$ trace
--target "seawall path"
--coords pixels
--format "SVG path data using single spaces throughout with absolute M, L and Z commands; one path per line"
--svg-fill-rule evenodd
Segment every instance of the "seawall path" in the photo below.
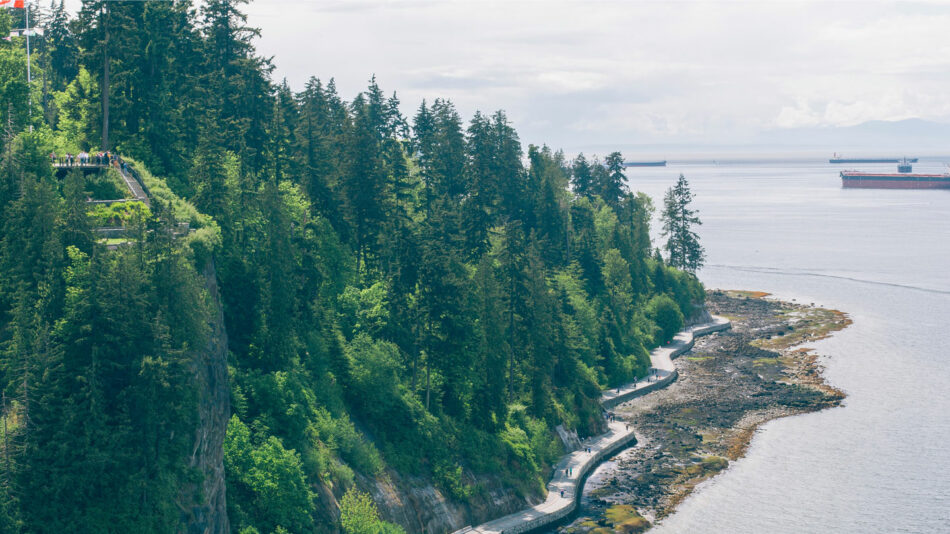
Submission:
M 476 527 L 466 527 L 452 534 L 520 534 L 557 522 L 570 514 L 576 509 L 583 486 L 582 482 L 590 470 L 634 440 L 634 429 L 627 423 L 620 421 L 609 421 L 607 433 L 585 440 L 583 449 L 564 455 L 554 467 L 554 474 L 547 487 L 548 495 L 545 501 L 521 511 L 485 523 Z M 692 348 L 695 338 L 730 328 L 731 324 L 727 318 L 713 316 L 710 322 L 690 327 L 677 334 L 671 343 L 654 349 L 650 354 L 652 367 L 650 378 L 602 392 L 601 403 L 606 409 L 665 387 L 677 379 L 678 374 L 672 360 Z

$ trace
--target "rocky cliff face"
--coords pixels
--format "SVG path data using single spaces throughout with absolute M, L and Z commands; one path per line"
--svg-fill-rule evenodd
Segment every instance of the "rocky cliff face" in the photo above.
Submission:
M 515 512 L 542 501 L 543 497 L 539 495 L 525 497 L 501 483 L 500 477 L 493 476 L 467 477 L 466 483 L 479 486 L 481 490 L 466 503 L 460 503 L 452 500 L 428 480 L 414 477 L 402 477 L 391 470 L 385 480 L 365 481 L 377 505 L 382 519 L 402 525 L 406 532 L 434 534 L 449 533 L 469 525 L 476 525 L 488 520 Z
M 194 377 L 198 392 L 198 421 L 191 455 L 188 459 L 189 466 L 203 475 L 203 482 L 183 488 L 179 504 L 182 516 L 179 532 L 185 534 L 228 534 L 230 530 L 226 506 L 226 492 L 223 459 L 223 443 L 230 414 L 227 362 L 228 342 L 213 260 L 208 260 L 202 272 L 207 290 L 212 299 L 213 311 L 209 325 L 210 333 L 207 345 L 195 353 L 193 367 Z

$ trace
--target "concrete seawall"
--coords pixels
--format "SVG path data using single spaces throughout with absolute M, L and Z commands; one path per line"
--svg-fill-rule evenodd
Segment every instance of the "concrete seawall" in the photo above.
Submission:
M 678 378 L 678 373 L 671 361 L 693 348 L 695 338 L 731 328 L 731 324 L 728 319 L 714 316 L 713 321 L 689 328 L 677 334 L 669 345 L 659 347 L 651 352 L 651 361 L 658 378 L 654 381 L 626 385 L 619 388 L 605 391 L 600 401 L 605 408 L 610 408 L 667 386 Z
M 522 511 L 490 521 L 476 527 L 466 527 L 452 534 L 521 534 L 558 522 L 576 510 L 583 487 L 583 483 L 590 471 L 603 461 L 625 448 L 634 438 L 634 429 L 627 423 L 619 421 L 608 422 L 608 432 L 583 442 L 583 448 L 563 456 L 554 467 L 554 474 L 547 487 L 548 495 L 545 501 Z M 604 408 L 609 408 L 667 386 L 677 379 L 678 374 L 671 360 L 693 348 L 695 338 L 730 328 L 731 324 L 728 319 L 714 316 L 711 322 L 691 327 L 677 334 L 670 344 L 654 349 L 650 354 L 654 379 L 641 381 L 605 391 L 600 400 Z

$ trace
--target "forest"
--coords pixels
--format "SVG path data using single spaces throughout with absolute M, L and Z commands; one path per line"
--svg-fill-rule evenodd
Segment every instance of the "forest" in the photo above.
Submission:
M 600 390 L 646 375 L 650 349 L 666 341 L 703 306 L 704 292 L 689 263 L 670 262 L 650 241 L 653 201 L 628 186 L 621 154 L 570 157 L 547 146 L 523 145 L 503 110 L 462 118 L 452 103 L 435 95 L 404 116 L 401 101 L 369 75 L 366 89 L 346 100 L 331 79 L 313 78 L 297 91 L 273 77 L 273 63 L 256 52 L 241 0 L 85 1 L 76 15 L 55 1 L 32 14 L 45 32 L 31 41 L 32 82 L 27 84 L 25 38 L 0 41 L 0 374 L 3 397 L 3 434 L 0 483 L 0 532 L 189 532 L 210 496 L 200 489 L 215 472 L 194 462 L 211 388 L 222 388 L 225 433 L 211 440 L 223 469 L 227 516 L 216 521 L 232 533 L 401 532 L 376 516 L 369 484 L 392 473 L 429 480 L 450 499 L 464 502 L 482 491 L 473 475 L 491 474 L 524 495 L 540 495 L 562 446 L 554 428 L 559 424 L 587 437 L 603 430 Z M 149 191 L 150 206 L 89 203 L 122 188 L 114 176 L 53 167 L 51 154 L 107 151 L 120 154 Z M 207 378 L 200 367 L 219 344 L 226 373 L 220 382 Z M 23 9 L 0 9 L 0 36 L 23 26 Z M 104 230 L 117 226 L 120 237 L 104 238 Z

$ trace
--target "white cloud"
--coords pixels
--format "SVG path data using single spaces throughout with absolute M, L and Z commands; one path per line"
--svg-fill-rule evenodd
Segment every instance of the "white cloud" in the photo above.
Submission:
M 385 91 L 398 91 L 407 115 L 414 112 L 422 98 L 450 97 L 464 114 L 505 108 L 526 141 L 569 147 L 597 143 L 621 144 L 682 141 L 722 141 L 745 139 L 759 131 L 804 126 L 846 126 L 869 120 L 913 117 L 950 120 L 950 42 L 945 35 L 950 23 L 950 3 L 816 2 L 690 2 L 548 1 L 400 1 L 258 0 L 248 6 L 249 22 L 262 28 L 259 50 L 275 59 L 277 74 L 299 88 L 309 76 L 335 77 L 342 96 L 352 98 L 374 73 Z

